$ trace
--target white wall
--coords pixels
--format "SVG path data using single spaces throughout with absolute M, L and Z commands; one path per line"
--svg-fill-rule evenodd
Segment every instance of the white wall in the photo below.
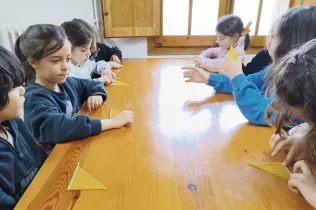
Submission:
M 74 18 L 81 18 L 92 24 L 94 21 L 93 4 L 93 0 L 55 0 L 51 1 L 45 0 L 1 0 L 0 13 L 0 24 L 16 24 L 24 26 L 40 23 L 50 23 L 58 25 L 65 21 L 71 20 Z M 124 58 L 144 58 L 148 57 L 147 50 L 147 38 L 125 38 L 123 39 L 106 39 L 105 43 L 119 47 L 122 50 Z M 169 56 L 172 57 L 195 57 L 193 56 Z

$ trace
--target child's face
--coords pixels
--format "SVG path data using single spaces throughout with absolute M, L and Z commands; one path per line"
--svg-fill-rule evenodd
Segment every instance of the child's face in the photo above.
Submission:
M 223 48 L 224 49 L 228 49 L 232 46 L 235 46 L 236 42 L 237 44 L 238 38 L 238 34 L 236 34 L 236 35 L 232 37 L 230 36 L 226 36 L 223 34 L 219 32 L 216 32 L 217 38 L 216 42 L 218 43 L 219 47 Z
M 90 44 L 83 46 L 77 47 L 73 47 L 72 54 L 72 60 L 75 65 L 79 64 L 80 65 L 84 64 L 89 58 L 91 54 L 90 52 L 91 42 Z
M 22 85 L 11 90 L 8 94 L 9 98 L 9 102 L 7 106 L 3 109 L 0 111 L 1 121 L 3 121 L 20 117 L 23 111 L 24 97 L 24 93 L 25 91 Z
M 95 57 L 97 57 L 97 56 L 99 49 L 98 50 L 97 45 L 95 41 L 93 41 L 91 45 L 90 50 L 91 54 Z
M 273 59 L 275 58 L 276 52 L 277 49 L 280 43 L 280 40 L 276 33 L 277 23 L 275 23 L 266 39 L 267 51 L 268 49 L 269 54 L 272 58 Z
M 71 58 L 71 46 L 70 42 L 66 39 L 64 46 L 60 49 L 54 53 L 50 54 L 49 56 L 45 57 L 38 61 L 33 62 L 33 67 L 36 71 L 36 79 L 39 79 L 45 83 L 54 84 L 63 84 L 66 80 L 67 77 L 69 73 Z

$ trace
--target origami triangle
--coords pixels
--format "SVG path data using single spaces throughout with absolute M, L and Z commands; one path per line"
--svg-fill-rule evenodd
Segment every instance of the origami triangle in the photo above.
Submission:
M 251 163 L 247 163 L 250 165 L 265 171 L 275 175 L 281 177 L 285 179 L 290 179 L 291 175 L 290 171 L 284 166 L 280 163 L 276 163 L 260 162 L 249 162 Z
M 232 58 L 233 60 L 237 60 L 238 59 L 237 54 L 234 48 L 231 46 L 229 51 L 228 52 L 228 56 Z
M 117 116 L 120 112 L 120 111 L 115 109 L 111 109 L 110 114 L 110 118 L 113 118 Z
M 106 189 L 106 187 L 104 186 L 93 177 L 80 167 L 78 162 L 78 164 L 77 167 L 69 184 L 67 190 L 97 190 Z
M 129 86 L 129 85 L 118 80 L 115 80 L 115 82 L 111 84 L 114 86 Z

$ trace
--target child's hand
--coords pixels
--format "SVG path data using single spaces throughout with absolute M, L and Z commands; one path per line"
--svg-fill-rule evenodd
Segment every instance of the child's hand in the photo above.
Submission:
M 210 73 L 207 72 L 200 68 L 191 66 L 186 66 L 181 69 L 185 69 L 187 71 L 184 71 L 183 76 L 184 78 L 189 79 L 185 81 L 188 82 L 203 83 L 207 84 L 208 82 L 209 76 L 210 78 Z
M 287 137 L 283 136 L 281 137 L 277 134 L 273 135 L 271 138 L 270 143 L 271 147 L 276 147 L 271 155 L 274 156 L 278 154 L 281 150 L 285 149 L 289 150 L 286 159 L 281 163 L 285 166 L 286 166 L 292 162 L 295 161 L 307 159 L 311 156 L 312 150 L 310 143 L 306 142 L 304 139 L 306 135 L 309 131 L 309 127 L 307 123 L 306 123 L 296 126 L 290 130 L 289 131 L 289 136 Z
M 98 82 L 99 81 L 107 85 L 110 84 L 114 83 L 112 82 L 114 81 L 106 76 L 100 76 L 102 77 L 98 78 Z
M 314 173 L 313 173 L 308 165 L 305 161 L 300 161 L 296 163 L 295 163 L 293 171 L 291 178 L 288 183 L 289 187 L 293 192 L 302 194 L 302 195 L 310 205 L 314 208 L 316 208 L 316 177 Z M 300 169 L 303 173 L 297 173 Z
M 117 62 L 115 63 L 121 64 L 121 62 L 118 56 L 116 55 L 112 55 L 110 59 L 110 61 Z
M 105 69 L 101 71 L 101 77 L 105 76 L 109 78 L 111 80 L 117 79 L 116 78 L 116 74 L 113 72 Z
M 101 106 L 103 102 L 103 100 L 102 96 L 90 96 L 89 98 L 88 96 L 87 103 L 87 107 L 89 111 L 91 111 L 95 110 Z
M 123 66 L 121 64 L 113 61 L 109 61 L 111 62 L 107 62 L 111 67 L 113 69 L 121 68 Z
M 193 60 L 196 64 L 198 66 L 203 64 L 206 58 L 202 56 L 198 56 L 197 58 Z
M 242 65 L 240 61 L 233 60 L 233 59 L 227 56 L 223 58 L 221 59 L 223 59 L 224 67 L 224 68 L 219 70 L 219 73 L 223 74 L 227 76 L 232 80 L 232 79 L 240 74 L 243 74 L 242 67 Z
M 115 128 L 120 128 L 124 126 L 129 126 L 133 123 L 134 119 L 134 113 L 130 111 L 122 111 L 122 112 L 118 114 L 114 119 L 113 117 L 114 127 Z

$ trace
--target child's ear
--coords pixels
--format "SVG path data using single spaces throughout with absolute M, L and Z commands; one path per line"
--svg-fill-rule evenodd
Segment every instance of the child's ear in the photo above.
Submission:
M 237 41 L 240 37 L 240 36 L 237 32 L 233 37 L 234 41 Z
M 29 58 L 27 60 L 30 65 L 35 69 L 37 69 L 39 66 L 39 62 L 33 59 Z

